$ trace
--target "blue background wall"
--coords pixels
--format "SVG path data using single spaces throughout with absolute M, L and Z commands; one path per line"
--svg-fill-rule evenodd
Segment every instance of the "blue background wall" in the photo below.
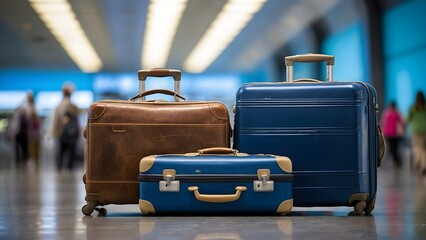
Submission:
M 367 47 L 365 43 L 365 36 L 363 26 L 359 21 L 326 38 L 322 44 L 321 48 L 323 53 L 326 54 L 334 55 L 335 57 L 334 77 L 335 81 L 358 81 L 369 82 L 368 75 L 368 60 L 366 51 Z M 323 76 L 325 76 L 325 66 L 322 69 Z
M 420 90 L 426 92 L 426 17 L 425 13 L 426 7 L 426 1 L 420 0 L 408 1 L 391 9 L 384 14 L 383 21 L 383 40 L 384 54 L 385 76 L 385 100 L 387 104 L 391 101 L 395 100 L 402 113 L 407 114 L 409 107 L 414 101 L 416 92 Z
M 31 90 L 35 92 L 42 91 L 56 91 L 60 90 L 64 82 L 73 82 L 78 90 L 93 90 L 93 84 L 94 74 L 88 74 L 77 71 L 76 72 L 56 71 L 32 71 L 12 70 L 10 71 L 0 71 L 0 90 L 22 90 L 24 91 Z

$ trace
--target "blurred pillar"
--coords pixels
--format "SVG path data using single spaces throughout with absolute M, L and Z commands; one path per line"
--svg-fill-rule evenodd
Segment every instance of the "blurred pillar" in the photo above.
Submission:
M 370 75 L 371 82 L 377 90 L 378 97 L 377 102 L 379 105 L 379 109 L 380 113 L 385 108 L 384 101 L 384 91 L 385 87 L 384 72 L 383 55 L 382 26 L 382 13 L 379 0 L 364 0 L 367 12 L 366 16 L 367 20 L 367 25 L 369 40 L 369 46 L 370 52 L 369 56 L 370 60 Z

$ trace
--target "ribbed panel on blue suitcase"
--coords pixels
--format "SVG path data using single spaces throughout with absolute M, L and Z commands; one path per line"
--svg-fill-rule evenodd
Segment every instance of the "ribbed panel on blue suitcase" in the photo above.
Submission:
M 245 214 L 249 213 L 268 214 L 286 214 L 290 212 L 293 206 L 292 195 L 292 165 L 290 159 L 286 157 L 270 155 L 251 155 L 243 154 L 231 149 L 214 148 L 201 150 L 197 153 L 174 155 L 167 155 L 149 156 L 142 159 L 140 163 L 140 198 L 139 205 L 143 214 Z
M 334 56 L 310 54 L 299 56 L 304 61 L 326 61 L 329 82 L 324 83 L 310 79 L 304 79 L 298 82 L 260 83 L 252 83 L 242 86 L 237 93 L 235 124 L 234 147 L 240 151 L 250 153 L 285 154 L 291 158 L 293 163 L 294 187 L 294 206 L 355 206 L 356 213 L 369 212 L 373 210 L 375 201 L 378 160 L 378 126 L 376 116 L 377 107 L 376 102 L 376 90 L 367 83 L 332 82 L 332 75 L 330 66 L 334 64 Z M 289 72 L 288 78 L 292 78 L 292 68 Z M 293 62 L 287 65 L 293 66 Z

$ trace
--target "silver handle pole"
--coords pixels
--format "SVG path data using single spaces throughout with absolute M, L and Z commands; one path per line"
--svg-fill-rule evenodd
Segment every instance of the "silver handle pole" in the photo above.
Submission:
M 333 82 L 333 65 L 326 64 L 328 65 L 326 67 L 327 71 L 326 69 L 327 75 L 327 81 L 329 82 Z
M 174 81 L 174 91 L 178 94 L 180 94 L 180 81 Z
M 140 80 L 139 88 L 139 92 L 140 94 L 145 92 L 145 80 Z M 141 101 L 145 100 L 145 97 L 143 97 L 138 100 L 136 101 Z
M 286 81 L 289 82 L 293 82 L 293 66 L 286 66 Z

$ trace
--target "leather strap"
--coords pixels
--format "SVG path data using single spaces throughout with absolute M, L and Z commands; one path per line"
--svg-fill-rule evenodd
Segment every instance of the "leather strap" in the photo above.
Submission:
M 149 95 L 158 94 L 163 94 L 173 96 L 182 100 L 185 100 L 185 98 L 173 91 L 165 89 L 154 89 L 152 90 L 146 91 L 135 96 L 129 99 L 129 101 L 132 101 L 141 98 L 143 98 Z

